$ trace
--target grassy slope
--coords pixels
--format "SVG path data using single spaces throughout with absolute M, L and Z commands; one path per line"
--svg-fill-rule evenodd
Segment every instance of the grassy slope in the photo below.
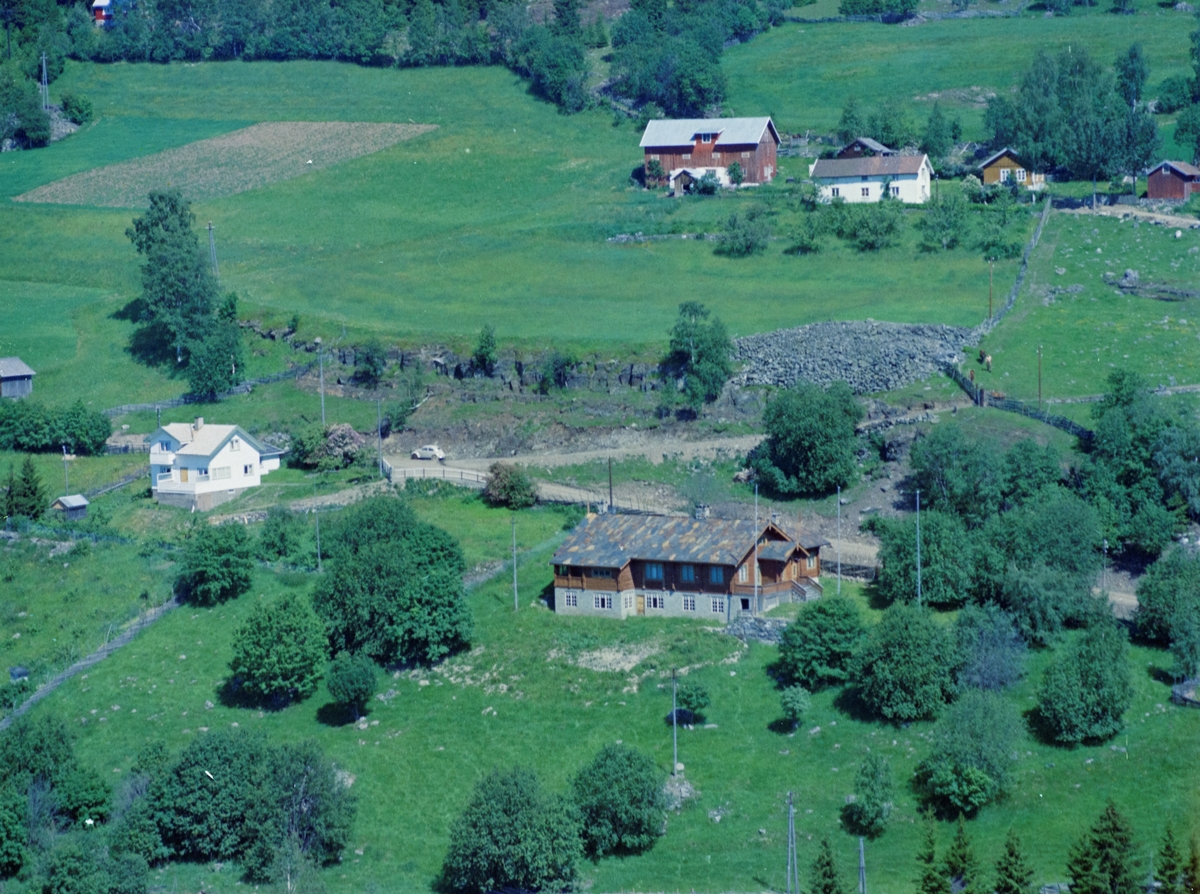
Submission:
M 477 627 L 474 650 L 433 673 L 404 674 L 386 683 L 392 697 L 374 703 L 366 729 L 322 723 L 326 692 L 272 715 L 222 705 L 217 693 L 226 672 L 232 630 L 256 600 L 309 582 L 305 575 L 258 573 L 252 593 L 217 610 L 178 610 L 84 678 L 75 678 L 41 710 L 59 710 L 77 726 L 82 752 L 116 780 L 142 743 L 158 737 L 177 751 L 201 729 L 236 724 L 264 728 L 277 738 L 317 737 L 340 765 L 355 773 L 361 813 L 344 863 L 327 874 L 332 891 L 427 891 L 444 853 L 447 829 L 476 779 L 494 765 L 531 764 L 558 790 L 601 744 L 618 739 L 650 751 L 663 767 L 670 764 L 670 735 L 662 720 L 669 702 L 660 687 L 671 665 L 704 665 L 694 671 L 713 691 L 712 728 L 681 733 L 680 758 L 701 795 L 698 803 L 669 818 L 668 835 L 647 855 L 583 866 L 593 890 L 779 890 L 783 885 L 785 792 L 798 792 L 802 860 L 807 864 L 821 835 L 834 830 L 858 761 L 868 748 L 888 754 L 898 785 L 895 821 L 884 837 L 866 848 L 872 890 L 892 892 L 909 888 L 917 839 L 917 802 L 905 782 L 924 752 L 925 723 L 899 729 L 853 720 L 835 707 L 833 693 L 819 693 L 801 731 L 790 737 L 767 729 L 779 714 L 777 697 L 765 672 L 776 650 L 755 645 L 745 649 L 695 623 L 557 618 L 531 602 L 547 582 L 550 546 L 527 555 L 521 566 L 522 609 L 515 618 L 505 575 L 470 596 Z M 1111 795 L 1131 817 L 1147 849 L 1168 817 L 1187 833 L 1200 810 L 1192 745 L 1200 729 L 1200 713 L 1170 707 L 1168 690 L 1151 673 L 1169 660 L 1163 653 L 1136 648 L 1132 656 L 1137 694 L 1122 752 L 1103 745 L 1062 751 L 1026 738 L 1014 765 L 1015 787 L 1008 801 L 986 809 L 972 825 L 981 857 L 990 866 L 1010 825 L 1023 836 L 1041 881 L 1061 880 L 1067 846 Z M 502 558 L 507 551 L 508 514 L 453 500 L 417 501 L 422 514 L 463 533 L 483 557 Z M 661 650 L 628 674 L 582 670 L 566 660 L 603 645 L 623 650 L 649 640 Z M 237 869 L 177 866 L 163 872 L 163 883 L 232 892 Z M 517 529 L 523 549 L 545 540 L 558 527 L 555 514 L 522 513 Z M 1015 703 L 1028 708 L 1047 653 L 1034 654 L 1029 678 L 1012 692 Z M 835 833 L 835 845 L 846 874 L 852 874 L 855 840 Z M 707 812 L 721 807 L 726 813 L 718 825 Z

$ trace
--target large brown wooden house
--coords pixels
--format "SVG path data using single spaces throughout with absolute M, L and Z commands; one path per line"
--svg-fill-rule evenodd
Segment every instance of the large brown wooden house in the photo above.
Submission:
M 710 172 L 724 186 L 732 185 L 727 170 L 736 162 L 742 170 L 744 184 L 768 183 L 777 173 L 777 148 L 780 138 L 770 117 L 756 118 L 681 119 L 653 120 L 648 123 L 640 144 L 644 152 L 644 160 L 648 170 L 651 162 L 658 162 L 674 189 L 681 174 L 688 175 L 685 179 L 698 180 Z
M 821 597 L 819 549 L 829 542 L 812 534 L 790 534 L 777 521 L 758 525 L 751 521 L 627 515 L 588 515 L 553 557 L 555 576 L 554 610 L 558 613 L 624 618 L 633 615 L 697 617 L 726 622 L 739 615 L 757 615 L 784 602 L 805 601 Z

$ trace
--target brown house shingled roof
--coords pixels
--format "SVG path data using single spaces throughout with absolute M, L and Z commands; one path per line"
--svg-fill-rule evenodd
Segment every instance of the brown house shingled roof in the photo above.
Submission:
M 819 159 L 815 164 L 811 175 L 814 179 L 843 177 L 913 175 L 918 174 L 926 158 L 926 155 L 900 156 L 890 155 L 840 159 Z
M 776 525 L 764 524 L 756 526 L 752 520 L 695 519 L 679 517 L 622 515 L 590 516 L 579 524 L 571 536 L 555 554 L 553 564 L 621 569 L 631 559 L 723 565 L 737 565 L 753 547 L 757 535 L 771 526 L 782 536 L 789 536 Z M 761 547 L 762 557 L 783 559 L 798 545 L 795 539 Z M 805 534 L 798 539 L 798 544 L 808 553 L 829 542 L 813 535 Z

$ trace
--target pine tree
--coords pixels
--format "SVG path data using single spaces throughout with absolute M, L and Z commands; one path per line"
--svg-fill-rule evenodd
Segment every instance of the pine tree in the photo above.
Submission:
M 817 856 L 812 865 L 810 879 L 810 888 L 811 894 L 847 894 L 842 879 L 837 869 L 830 841 L 827 836 L 822 839 Z
M 1142 886 L 1138 877 L 1132 828 L 1110 799 L 1101 815 L 1085 835 L 1072 847 L 1067 867 L 1071 880 L 1070 886 L 1072 894 L 1141 894 Z
M 35 520 L 41 517 L 46 505 L 46 496 L 45 489 L 35 467 L 31 456 L 26 456 L 21 468 L 20 476 L 16 483 L 15 497 L 10 496 L 10 515 L 20 515 Z
M 959 894 L 976 894 L 981 889 L 979 864 L 966 829 L 965 819 L 960 812 L 956 833 L 945 858 L 945 869 L 953 890 Z
M 1004 851 L 996 866 L 997 877 L 994 894 L 1030 894 L 1034 873 L 1021 849 L 1021 843 L 1015 832 L 1010 828 L 1005 841 Z
M 855 97 L 851 96 L 846 100 L 838 126 L 836 135 L 839 142 L 843 144 L 849 144 L 859 137 L 864 135 L 866 128 L 866 124 L 857 101 Z
M 1200 841 L 1194 835 L 1190 841 L 1188 861 L 1184 871 L 1183 880 L 1183 888 L 1187 894 L 1200 894 Z
M 4 509 L 6 518 L 11 518 L 16 514 L 15 509 L 15 503 L 17 492 L 17 486 L 14 466 L 10 464 L 6 485 Z
M 917 894 L 951 894 L 950 882 L 936 858 L 936 825 L 933 813 L 929 811 L 926 815 L 926 828 L 920 851 L 917 856 L 919 871 L 917 882 Z
M 1186 894 L 1185 881 L 1186 869 L 1183 857 L 1175 837 L 1172 826 L 1168 823 L 1154 868 L 1155 878 L 1159 883 L 1159 894 Z

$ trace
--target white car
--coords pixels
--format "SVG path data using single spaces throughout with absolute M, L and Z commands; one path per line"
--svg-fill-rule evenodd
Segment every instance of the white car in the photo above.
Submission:
M 426 460 L 444 460 L 445 456 L 444 452 L 436 445 L 427 445 L 415 449 L 411 454 L 411 459 Z

